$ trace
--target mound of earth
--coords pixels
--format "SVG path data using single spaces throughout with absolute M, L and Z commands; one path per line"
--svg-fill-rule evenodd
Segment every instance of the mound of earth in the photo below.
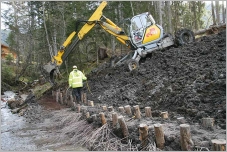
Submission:
M 191 122 L 198 123 L 204 117 L 211 117 L 215 119 L 215 123 L 219 125 L 222 129 L 226 129 L 226 30 L 216 34 L 202 37 L 198 39 L 194 43 L 181 47 L 175 48 L 173 47 L 167 50 L 155 51 L 145 58 L 141 59 L 139 69 L 132 72 L 131 73 L 126 65 L 119 66 L 114 68 L 110 67 L 110 63 L 107 63 L 96 69 L 88 76 L 88 82 L 91 93 L 87 87 L 85 88 L 87 93 L 88 99 L 92 99 L 95 103 L 99 103 L 104 105 L 118 107 L 128 105 L 139 105 L 142 110 L 147 106 L 152 107 L 152 110 L 175 112 L 184 116 Z

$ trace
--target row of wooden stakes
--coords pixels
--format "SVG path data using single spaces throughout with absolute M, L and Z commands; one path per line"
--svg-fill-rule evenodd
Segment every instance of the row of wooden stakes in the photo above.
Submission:
M 109 112 L 112 116 L 112 124 L 114 128 L 118 123 L 120 126 L 125 139 L 129 136 L 128 128 L 123 116 L 122 115 L 118 116 L 118 113 L 114 111 L 114 110 L 113 106 L 102 106 L 103 111 L 98 114 L 100 118 L 102 125 L 106 124 L 107 122 L 104 111 L 105 112 Z M 192 148 L 194 144 L 191 138 L 190 127 L 190 125 L 186 124 L 185 125 L 185 121 L 184 117 L 180 117 L 176 119 L 180 125 L 180 141 L 181 149 L 184 151 L 192 150 Z M 90 117 L 90 113 L 86 111 L 86 108 L 81 108 L 81 104 L 76 104 L 72 95 L 70 95 L 70 100 L 65 99 L 64 101 L 63 96 L 63 92 L 62 94 L 59 90 L 55 92 L 53 90 L 52 95 L 56 97 L 56 102 L 68 105 L 74 108 L 78 113 L 82 113 L 87 118 L 92 118 L 93 122 L 97 120 L 97 116 L 98 115 L 94 114 Z M 154 124 L 154 130 L 156 142 L 156 146 L 160 149 L 163 149 L 165 145 L 164 133 L 163 131 L 162 124 Z M 118 112 L 123 113 L 129 116 L 133 116 L 134 119 L 141 119 L 141 114 L 140 110 L 139 105 L 132 106 L 134 111 L 132 114 L 131 105 L 127 105 L 125 106 L 118 107 Z M 148 144 L 148 136 L 149 138 L 148 132 L 149 128 L 148 125 L 144 124 L 140 124 L 139 127 L 139 138 L 141 142 L 141 145 L 144 149 Z M 225 151 L 226 149 L 226 140 L 218 139 L 213 139 L 215 140 L 211 140 L 212 144 L 212 150 L 217 151 Z M 214 119 L 212 118 L 203 118 L 202 121 L 202 125 L 206 128 L 212 128 L 214 124 Z M 82 100 L 84 104 L 85 105 L 89 106 L 94 107 L 94 102 L 90 100 L 87 100 L 86 93 L 82 93 Z M 148 117 L 152 117 L 151 107 L 145 107 L 145 116 Z M 161 118 L 166 119 L 168 119 L 168 113 L 167 111 L 165 112 L 161 112 L 160 114 Z

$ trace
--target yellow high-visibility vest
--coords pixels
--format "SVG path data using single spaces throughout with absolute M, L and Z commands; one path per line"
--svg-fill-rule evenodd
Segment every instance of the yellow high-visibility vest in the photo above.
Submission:
M 83 87 L 83 80 L 87 80 L 86 76 L 80 71 L 78 70 L 72 70 L 74 71 L 70 72 L 69 78 L 68 83 L 69 81 L 69 86 L 73 88 L 82 87 Z

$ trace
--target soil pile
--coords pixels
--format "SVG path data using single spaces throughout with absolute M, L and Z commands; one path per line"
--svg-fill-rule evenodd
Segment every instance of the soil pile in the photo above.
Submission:
M 222 129 L 226 129 L 226 30 L 216 34 L 202 37 L 198 39 L 194 43 L 181 47 L 175 48 L 173 47 L 167 50 L 155 51 L 145 58 L 140 61 L 140 66 L 138 70 L 130 72 L 126 64 L 112 69 L 109 62 L 94 70 L 88 77 L 88 82 L 92 95 L 87 88 L 86 90 L 88 99 L 92 99 L 95 103 L 116 107 L 128 105 L 139 105 L 142 111 L 146 106 L 151 106 L 153 110 L 161 111 L 162 110 L 173 112 L 183 115 L 191 122 L 200 122 L 201 118 L 206 117 L 213 117 L 215 121 Z

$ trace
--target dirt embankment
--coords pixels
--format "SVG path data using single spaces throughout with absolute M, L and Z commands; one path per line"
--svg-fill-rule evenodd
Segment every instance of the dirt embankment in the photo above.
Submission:
M 131 119 L 132 117 L 120 112 L 124 117 L 128 128 L 129 136 L 128 135 L 129 143 L 122 142 L 123 133 L 120 127 L 112 128 L 111 123 L 111 116 L 109 112 L 104 112 L 107 119 L 107 124 L 102 126 L 99 118 L 96 122 L 90 123 L 85 122 L 85 116 L 81 113 L 67 109 L 70 106 L 61 105 L 56 102 L 54 97 L 47 95 L 36 103 L 32 103 L 25 112 L 26 121 L 33 124 L 45 123 L 46 119 L 53 121 L 54 126 L 47 129 L 51 129 L 50 136 L 54 134 L 56 137 L 55 142 L 57 143 L 64 139 L 69 142 L 63 143 L 65 145 L 79 144 L 85 146 L 90 150 L 124 150 L 157 150 L 155 144 L 154 124 L 163 124 L 165 143 L 163 151 L 176 151 L 181 150 L 179 133 L 180 129 L 179 124 L 176 119 L 179 117 L 185 117 L 185 122 L 190 125 L 193 144 L 191 150 L 211 150 L 211 139 L 226 139 L 226 56 L 226 35 L 224 30 L 218 34 L 202 37 L 192 44 L 189 44 L 183 47 L 173 48 L 161 51 L 155 51 L 145 58 L 141 60 L 140 67 L 137 71 L 130 72 L 126 64 L 118 67 L 111 68 L 109 63 L 103 65 L 92 72 L 88 77 L 88 82 L 91 92 L 85 87 L 84 87 L 88 100 L 93 100 L 96 107 L 86 107 L 90 114 L 98 114 L 103 110 L 99 105 L 113 106 L 115 110 L 120 106 L 124 106 L 128 105 L 132 106 L 139 105 L 142 115 L 142 119 Z M 145 149 L 141 149 L 141 142 L 139 139 L 138 125 L 146 123 L 149 127 L 149 138 L 148 136 L 149 146 Z M 214 118 L 215 127 L 210 129 L 204 129 L 201 125 L 201 118 L 208 117 Z M 144 117 L 144 111 L 145 107 L 152 107 L 152 118 L 148 118 Z M 163 111 L 168 111 L 169 115 L 169 119 L 162 119 L 159 114 Z M 47 137 L 50 134 L 46 133 Z
M 145 58 L 141 60 L 140 67 L 137 71 L 129 72 L 128 68 L 124 65 L 114 68 L 110 68 L 110 64 L 106 64 L 95 70 L 88 77 L 88 83 L 93 95 L 90 94 L 88 89 L 88 98 L 94 100 L 94 102 L 116 107 L 128 105 L 139 105 L 142 110 L 147 106 L 151 106 L 153 110 L 163 110 L 173 112 L 175 112 L 184 116 L 192 122 L 197 123 L 204 117 L 211 117 L 215 118 L 215 123 L 219 125 L 222 129 L 226 129 L 226 32 L 223 31 L 217 34 L 206 36 L 197 39 L 195 43 L 189 44 L 185 46 L 176 48 L 172 48 L 162 51 L 155 51 Z

